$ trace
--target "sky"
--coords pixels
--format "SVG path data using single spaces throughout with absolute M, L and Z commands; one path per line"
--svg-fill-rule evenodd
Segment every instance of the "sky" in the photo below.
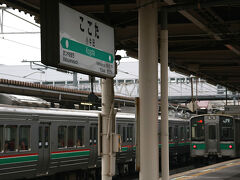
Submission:
M 33 25 L 5 11 L 3 13 L 3 31 L 3 35 L 0 27 L 0 64 L 9 65 L 27 65 L 21 61 L 25 60 L 28 61 L 41 61 L 41 52 L 40 47 L 41 49 L 40 36 L 40 25 L 35 23 L 34 17 L 24 13 L 17 10 L 8 9 L 6 10 L 17 15 L 33 23 Z M 122 55 L 122 57 L 127 57 L 126 53 L 123 50 L 116 53 Z M 122 61 L 136 61 L 135 59 L 131 58 L 123 58 Z M 0 10 L 0 22 L 2 22 L 2 10 Z M 14 34 L 7 34 L 9 33 L 16 33 Z M 21 34 L 24 32 L 26 34 Z
M 7 33 L 3 35 L 0 29 L 0 64 L 11 65 L 27 65 L 24 63 L 22 63 L 22 60 L 35 61 L 40 61 L 40 31 L 39 24 L 35 24 L 39 27 L 37 27 L 21 19 L 16 17 L 5 11 L 3 11 L 3 33 Z M 8 9 L 6 10 L 17 15 L 25 19 L 34 23 L 34 17 L 32 17 L 28 14 L 18 12 L 17 10 Z M 1 23 L 2 21 L 2 11 L 0 11 Z M 24 32 L 32 32 L 25 34 L 20 34 Z M 15 34 L 7 34 L 9 33 L 17 33 Z

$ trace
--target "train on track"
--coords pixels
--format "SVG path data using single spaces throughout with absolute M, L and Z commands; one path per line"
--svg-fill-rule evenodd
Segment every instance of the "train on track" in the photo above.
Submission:
M 232 158 L 240 156 L 240 119 L 232 116 L 220 114 L 208 114 L 204 115 L 201 115 L 190 118 L 191 132 L 191 158 L 221 158 L 228 157 Z
M 98 140 L 97 133 L 98 135 L 98 117 L 99 111 L 89 111 L 65 109 L 53 108 L 29 107 L 24 107 L 8 105 L 0 105 L 0 179 L 3 180 L 51 176 L 69 171 L 78 173 L 79 179 L 91 179 L 96 179 L 101 173 L 101 157 L 99 157 L 97 152 Z M 116 118 L 116 132 L 122 136 L 121 152 L 117 153 L 116 166 L 116 173 L 121 174 L 135 169 L 135 153 L 136 129 L 135 114 L 117 113 Z M 174 161 L 186 161 L 190 154 L 189 120 L 185 120 L 177 118 L 169 118 L 169 130 L 170 158 Z M 159 152 L 161 151 L 160 132 L 160 125 L 159 128 Z

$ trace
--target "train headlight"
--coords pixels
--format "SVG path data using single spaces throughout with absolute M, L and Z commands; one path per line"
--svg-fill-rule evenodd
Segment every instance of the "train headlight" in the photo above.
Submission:
M 193 148 L 196 149 L 198 147 L 195 145 L 193 145 Z
M 232 149 L 234 147 L 231 145 L 229 145 L 229 149 Z

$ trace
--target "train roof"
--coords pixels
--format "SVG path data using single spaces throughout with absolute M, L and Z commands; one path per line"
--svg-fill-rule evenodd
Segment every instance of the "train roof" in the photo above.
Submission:
M 101 111 L 91 110 L 80 110 L 70 109 L 54 108 L 50 108 L 34 107 L 30 107 L 16 106 L 10 105 L 0 104 L 0 113 L 15 113 L 32 115 L 37 114 L 51 115 L 66 116 L 79 116 L 94 117 L 98 117 L 99 113 L 101 113 Z M 126 113 L 118 112 L 116 116 L 118 118 L 122 118 L 122 119 L 126 118 L 135 119 L 135 114 L 131 113 Z M 171 117 L 169 117 L 169 120 L 174 121 L 189 121 L 189 119 L 183 119 Z M 161 120 L 161 117 L 158 117 L 158 120 Z
M 197 117 L 204 116 L 221 116 L 234 117 L 232 115 L 224 114 L 200 114 L 202 115 L 197 115 L 190 118 L 190 120 Z

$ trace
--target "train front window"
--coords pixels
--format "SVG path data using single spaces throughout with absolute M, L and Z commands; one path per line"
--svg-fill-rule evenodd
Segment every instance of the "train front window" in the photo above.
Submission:
M 220 140 L 223 141 L 233 141 L 234 139 L 234 133 L 233 122 L 233 118 L 231 117 L 224 116 L 220 116 Z
M 191 131 L 192 129 L 191 133 L 191 137 L 192 141 L 204 141 L 205 139 L 205 134 L 204 121 L 202 116 L 199 117 L 193 118 L 192 117 L 191 124 L 191 129 L 192 127 Z
M 19 150 L 29 150 L 30 146 L 29 148 L 30 142 L 30 126 L 20 126 L 19 131 Z
M 214 140 L 216 139 L 216 126 L 214 125 L 209 125 L 208 129 L 209 127 L 209 139 Z
M 4 151 L 16 151 L 16 147 L 17 131 L 17 126 L 11 125 L 10 126 L 6 126 L 5 131 L 5 136 Z

